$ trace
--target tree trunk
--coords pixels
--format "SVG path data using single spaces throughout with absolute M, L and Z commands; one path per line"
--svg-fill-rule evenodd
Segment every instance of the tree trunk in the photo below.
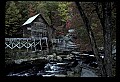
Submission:
M 103 15 L 104 23 L 103 32 L 104 36 L 103 34 L 104 38 L 104 50 L 105 54 L 104 61 L 107 74 L 107 77 L 112 77 L 112 49 L 111 36 L 111 2 L 106 2 L 104 3 L 103 4 Z
M 92 50 L 93 50 L 98 63 L 99 69 L 100 69 L 99 72 L 101 75 L 101 76 L 105 77 L 105 75 L 106 75 L 103 67 L 102 60 L 100 57 L 99 52 L 98 54 L 98 49 L 96 43 L 93 32 L 92 31 L 89 21 L 84 12 L 79 3 L 80 2 L 75 1 L 77 2 L 75 2 L 77 6 L 81 16 L 85 25 L 86 29 L 87 30 L 90 41 L 90 42 L 92 46 Z
M 100 19 L 100 24 L 101 22 L 102 27 L 104 27 L 103 15 L 102 17 L 103 13 L 102 11 L 101 13 L 99 6 L 99 2 L 96 2 L 94 5 L 96 9 L 95 9 L 99 19 Z

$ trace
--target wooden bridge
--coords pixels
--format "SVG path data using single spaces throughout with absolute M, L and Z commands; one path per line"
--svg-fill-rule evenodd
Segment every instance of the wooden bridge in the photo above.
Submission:
M 14 48 L 22 49 L 26 49 L 28 51 L 29 50 L 36 51 L 49 50 L 48 39 L 47 37 L 42 37 L 44 38 L 5 38 L 5 49 L 16 49 Z M 61 41 L 58 39 L 52 39 L 52 43 L 58 43 Z
M 19 49 L 26 48 L 28 52 L 28 49 L 32 49 L 33 51 L 40 50 L 45 50 L 46 49 L 47 51 L 48 47 L 48 41 L 47 37 L 43 37 L 45 38 L 5 38 L 5 49 L 10 48 L 11 49 L 18 48 Z

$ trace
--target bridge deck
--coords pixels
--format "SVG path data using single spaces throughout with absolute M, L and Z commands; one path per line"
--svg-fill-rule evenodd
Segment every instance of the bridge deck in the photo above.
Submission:
M 28 49 L 33 51 L 42 50 L 40 51 L 45 50 L 49 51 L 47 50 L 49 50 L 48 39 L 47 37 L 42 37 L 44 38 L 5 38 L 5 49 L 16 49 L 14 48 L 23 49 L 27 49 L 28 52 Z M 61 40 L 59 39 L 52 39 L 52 43 L 61 43 Z
M 47 51 L 48 49 L 48 38 L 46 37 L 42 38 L 5 38 L 5 49 L 10 48 L 11 49 L 18 48 L 19 49 L 26 48 L 28 52 L 28 49 L 31 49 L 35 51 L 39 49 L 39 50 L 43 50 L 43 46 Z M 39 48 L 38 49 L 38 47 L 39 47 Z
M 41 39 L 44 40 L 48 38 L 46 37 L 42 37 L 44 38 L 5 38 L 5 41 L 10 41 L 23 40 L 33 40 L 31 41 L 35 40 L 39 40 Z

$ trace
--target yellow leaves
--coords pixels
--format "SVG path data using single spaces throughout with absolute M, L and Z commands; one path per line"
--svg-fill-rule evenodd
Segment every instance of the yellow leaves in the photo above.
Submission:
M 68 4 L 70 3 L 66 2 L 59 2 L 58 8 L 59 14 L 62 18 L 61 21 L 65 22 L 69 17 L 70 19 L 69 15 L 69 11 Z

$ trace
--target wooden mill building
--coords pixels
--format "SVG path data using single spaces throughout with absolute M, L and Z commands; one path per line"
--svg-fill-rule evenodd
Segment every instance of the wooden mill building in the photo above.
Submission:
M 29 18 L 22 26 L 23 30 L 23 37 L 26 38 L 40 38 L 47 37 L 50 41 L 53 37 L 53 34 L 52 34 L 54 30 L 54 29 L 50 27 L 50 25 L 44 18 L 41 14 L 38 14 L 34 16 Z
M 39 14 L 35 14 L 37 15 L 31 17 L 23 24 L 21 28 L 23 29 L 23 38 L 5 38 L 6 43 L 5 41 L 5 43 L 6 47 L 4 48 L 12 48 L 10 49 L 18 48 L 20 49 L 24 47 L 28 49 L 26 50 L 31 49 L 34 51 L 41 50 L 45 50 L 45 49 L 49 51 L 47 52 L 51 51 L 50 48 L 50 44 L 48 43 L 52 43 L 52 38 L 54 38 L 54 31 L 55 29 L 51 27 L 49 23 L 45 20 L 45 16 L 44 18 L 39 12 Z

